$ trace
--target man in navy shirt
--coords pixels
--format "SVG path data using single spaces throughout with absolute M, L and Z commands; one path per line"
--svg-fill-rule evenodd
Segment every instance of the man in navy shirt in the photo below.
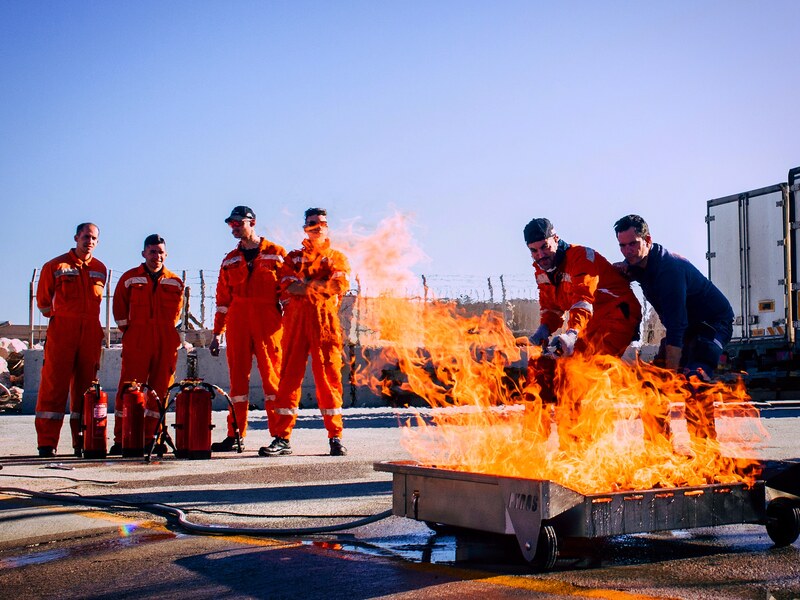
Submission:
M 654 362 L 669 369 L 680 370 L 688 376 L 694 375 L 706 381 L 716 368 L 725 345 L 730 341 L 734 316 L 731 305 L 719 289 L 685 258 L 669 252 L 660 245 L 652 242 L 648 225 L 641 216 L 632 214 L 619 219 L 614 226 L 620 249 L 626 261 L 618 266 L 633 280 L 639 283 L 646 299 L 652 305 L 666 329 L 666 333 Z M 704 416 L 696 415 L 701 420 L 698 424 L 708 437 L 715 437 L 712 404 L 703 408 Z

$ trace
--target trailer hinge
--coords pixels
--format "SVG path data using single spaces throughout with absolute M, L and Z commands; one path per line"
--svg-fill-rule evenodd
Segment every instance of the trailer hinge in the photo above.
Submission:
M 790 228 L 794 230 L 799 229 L 800 229 L 800 222 L 794 221 L 790 223 Z
M 779 239 L 781 240 L 777 240 L 777 246 L 781 247 L 785 245 L 785 240 L 783 239 Z
M 734 325 L 740 326 L 743 324 L 743 320 L 742 316 L 736 316 L 734 320 Z
M 706 252 L 706 260 L 710 260 L 712 258 L 716 257 L 716 253 L 714 252 Z
M 715 216 L 713 215 L 708 215 L 705 217 L 705 221 L 707 224 L 713 221 L 715 221 Z
M 796 283 L 793 283 L 791 286 L 791 290 L 794 291 L 799 291 L 800 289 L 800 284 Z M 785 280 L 782 280 L 781 284 L 784 285 L 785 285 Z
M 786 284 L 786 280 L 784 279 L 779 279 L 777 283 L 779 284 L 777 285 L 784 286 Z
M 775 205 L 777 206 L 775 207 L 782 207 L 784 206 L 784 202 L 781 198 L 781 200 L 777 200 Z

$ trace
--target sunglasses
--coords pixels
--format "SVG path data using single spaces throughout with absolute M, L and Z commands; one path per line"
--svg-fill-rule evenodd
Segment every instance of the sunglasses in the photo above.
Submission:
M 309 221 L 304 225 L 304 229 L 310 229 L 318 226 L 323 227 L 327 227 L 328 224 L 327 221 L 319 220 L 311 220 L 313 221 Z
M 242 227 L 246 221 L 249 221 L 249 219 L 245 219 L 247 220 L 232 220 L 228 221 L 228 223 L 231 228 Z

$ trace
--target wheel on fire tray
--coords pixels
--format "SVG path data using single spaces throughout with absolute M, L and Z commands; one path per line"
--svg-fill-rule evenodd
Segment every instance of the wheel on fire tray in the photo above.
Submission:
M 769 536 L 777 547 L 788 546 L 796 541 L 800 535 L 800 505 L 796 502 L 784 497 L 778 497 L 769 502 L 766 513 L 767 517 L 766 529 Z
M 558 540 L 555 529 L 552 525 L 547 525 L 543 524 L 540 530 L 535 557 L 528 563 L 535 569 L 541 571 L 552 569 L 555 565 L 559 555 L 558 544 Z

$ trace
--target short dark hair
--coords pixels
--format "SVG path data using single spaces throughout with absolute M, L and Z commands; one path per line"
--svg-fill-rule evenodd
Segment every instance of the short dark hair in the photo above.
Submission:
M 93 226 L 97 229 L 99 234 L 99 227 L 95 224 L 91 222 L 83 222 L 85 223 L 81 223 L 77 226 L 75 236 L 80 235 L 84 228 L 88 227 Z
M 306 220 L 312 216 L 327 216 L 327 211 L 323 208 L 316 207 L 312 208 L 309 208 L 305 211 L 304 216 L 304 220 Z
M 634 214 L 630 214 L 619 219 L 614 225 L 615 234 L 618 234 L 631 228 L 633 228 L 638 237 L 644 238 L 650 236 L 649 227 L 645 220 L 641 216 Z
M 149 235 L 145 238 L 143 246 L 145 248 L 150 245 L 158 245 L 162 244 L 166 245 L 165 239 L 158 234 L 154 233 Z

